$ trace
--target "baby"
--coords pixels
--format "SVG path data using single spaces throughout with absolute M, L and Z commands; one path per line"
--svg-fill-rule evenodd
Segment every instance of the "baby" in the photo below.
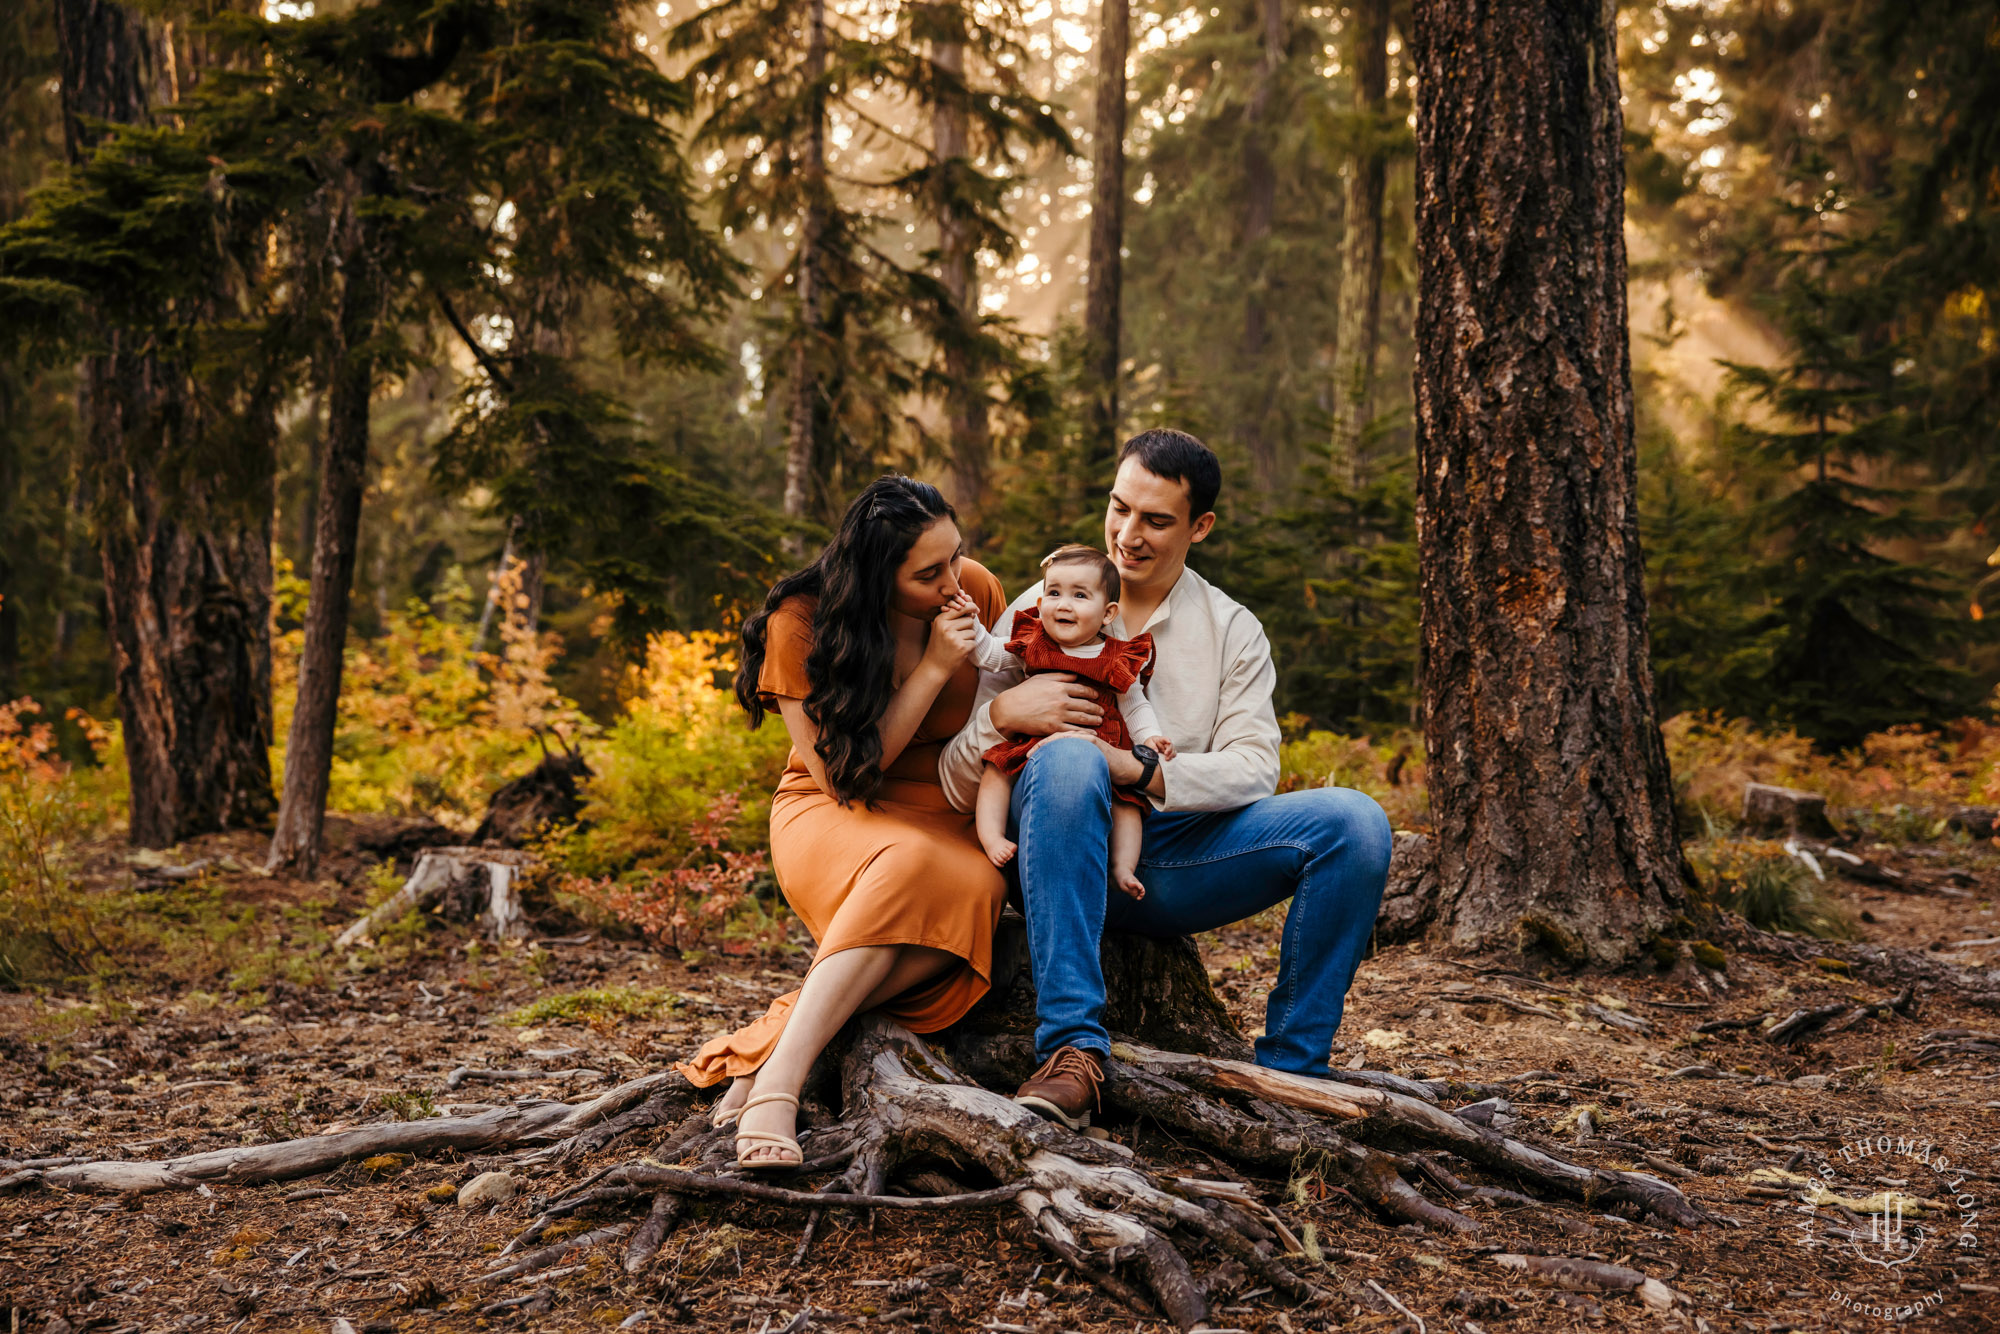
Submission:
M 982 627 L 974 658 L 983 671 L 1001 673 L 1069 672 L 1094 686 L 1105 717 L 1095 735 L 1117 749 L 1129 749 L 1140 739 L 1166 761 L 1175 753 L 1145 695 L 1143 682 L 1152 672 L 1153 643 L 1149 634 L 1126 640 L 1105 637 L 1103 626 L 1116 616 L 1120 585 L 1116 566 L 1102 551 L 1075 543 L 1060 548 L 1043 560 L 1044 590 L 1037 609 L 1017 612 L 1006 644 Z M 1013 784 L 1030 751 L 1043 738 L 1012 736 L 986 751 L 975 813 L 977 835 L 993 864 L 1004 867 L 1017 853 L 1017 844 L 1005 837 Z M 1121 789 L 1114 792 L 1109 860 L 1112 883 L 1137 900 L 1146 892 L 1136 873 L 1143 835 L 1144 798 Z

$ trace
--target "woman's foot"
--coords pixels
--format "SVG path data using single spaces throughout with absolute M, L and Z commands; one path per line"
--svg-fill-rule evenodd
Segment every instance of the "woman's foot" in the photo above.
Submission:
M 714 1104 L 711 1113 L 712 1124 L 721 1127 L 734 1121 L 743 1105 L 754 1091 L 755 1075 L 735 1078 L 722 1097 Z
M 742 1111 L 737 1120 L 737 1165 L 744 1168 L 771 1169 L 796 1167 L 803 1162 L 803 1154 L 796 1140 L 797 1097 L 789 1094 L 771 1093 L 756 1096 Z

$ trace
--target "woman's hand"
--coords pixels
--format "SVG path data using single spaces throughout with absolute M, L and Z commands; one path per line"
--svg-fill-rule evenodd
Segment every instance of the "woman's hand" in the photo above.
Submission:
M 946 675 L 952 674 L 969 659 L 977 643 L 979 627 L 978 608 L 969 597 L 962 593 L 946 605 L 931 622 L 930 633 L 923 660 L 924 664 Z

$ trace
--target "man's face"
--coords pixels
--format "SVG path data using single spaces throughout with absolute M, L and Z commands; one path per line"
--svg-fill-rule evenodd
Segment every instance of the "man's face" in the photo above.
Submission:
M 1191 515 L 1187 484 L 1183 480 L 1163 478 L 1146 469 L 1135 457 L 1121 463 L 1109 497 L 1105 522 L 1105 546 L 1118 568 L 1128 602 L 1132 593 L 1167 589 L 1179 578 L 1191 545 L 1206 538 L 1213 525 L 1215 514 Z

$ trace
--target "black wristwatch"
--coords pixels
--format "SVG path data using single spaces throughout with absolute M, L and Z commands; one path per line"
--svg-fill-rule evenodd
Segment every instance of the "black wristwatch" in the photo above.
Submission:
M 1143 743 L 1135 743 L 1131 748 L 1132 755 L 1141 762 L 1143 767 L 1141 774 L 1136 781 L 1128 786 L 1128 790 L 1142 794 L 1148 787 L 1161 761 L 1160 753 L 1152 747 Z

